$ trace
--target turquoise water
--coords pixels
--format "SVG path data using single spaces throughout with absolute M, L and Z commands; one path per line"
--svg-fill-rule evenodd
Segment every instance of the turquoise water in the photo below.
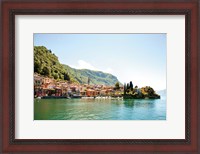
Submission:
M 161 99 L 154 99 L 156 100 L 148 99 L 140 99 L 118 100 L 99 100 L 91 99 L 93 100 L 79 99 L 34 99 L 34 120 L 166 120 L 166 97 L 161 96 Z

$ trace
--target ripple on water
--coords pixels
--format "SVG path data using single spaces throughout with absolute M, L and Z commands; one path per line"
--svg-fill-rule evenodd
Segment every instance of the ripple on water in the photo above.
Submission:
M 72 99 L 43 99 L 39 100 L 34 100 L 34 120 L 48 120 L 52 119 L 57 120 L 166 120 L 166 101 L 161 99 L 159 100 L 106 100 L 102 101 L 98 100 L 92 100 Z

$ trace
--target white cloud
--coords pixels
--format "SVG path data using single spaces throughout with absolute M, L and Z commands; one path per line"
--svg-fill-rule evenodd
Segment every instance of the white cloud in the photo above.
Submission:
M 104 72 L 112 74 L 113 73 L 113 69 L 112 68 L 108 68 L 103 71 Z
M 148 73 L 152 75 L 147 76 L 143 76 L 145 75 L 139 73 L 137 74 L 136 75 L 134 71 L 129 71 L 125 73 L 122 73 L 122 70 L 117 70 L 116 68 L 115 72 L 112 68 L 109 67 L 100 69 L 94 66 L 90 63 L 87 62 L 83 60 L 78 60 L 76 65 L 69 65 L 73 68 L 80 69 L 88 69 L 92 70 L 101 71 L 107 73 L 111 73 L 109 74 L 115 75 L 122 84 L 125 82 L 127 83 L 131 81 L 133 82 L 134 86 L 136 85 L 140 87 L 147 86 L 151 86 L 155 89 L 153 90 L 161 90 L 165 89 L 166 85 L 166 83 L 159 82 L 162 81 L 163 79 L 162 77 L 162 79 L 153 74 L 150 73 Z
M 78 62 L 78 66 L 76 66 L 80 69 L 87 69 L 94 70 L 98 70 L 98 69 L 94 67 L 94 66 L 87 62 L 82 60 L 79 60 Z
M 77 65 L 69 65 L 73 68 L 80 69 L 87 69 L 94 70 L 98 70 L 98 69 L 94 67 L 94 66 L 87 62 L 83 60 L 78 60 Z
M 73 68 L 80 69 L 88 69 L 93 70 L 100 71 L 108 73 L 112 73 L 111 74 L 114 72 L 112 68 L 109 67 L 104 70 L 99 69 L 94 66 L 91 64 L 83 60 L 78 60 L 77 65 L 73 66 L 75 65 L 69 65 Z

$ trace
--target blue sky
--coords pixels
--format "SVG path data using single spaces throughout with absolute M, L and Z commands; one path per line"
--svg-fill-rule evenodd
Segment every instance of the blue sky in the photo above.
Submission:
M 139 87 L 146 86 L 152 86 L 155 90 L 159 90 L 166 89 L 166 52 L 167 48 L 166 39 L 166 34 L 34 34 L 34 46 L 44 46 L 52 50 L 53 53 L 58 56 L 60 62 L 68 65 L 74 68 L 82 69 L 83 68 L 102 71 L 115 75 L 121 83 L 132 81 L 134 85 L 138 85 Z

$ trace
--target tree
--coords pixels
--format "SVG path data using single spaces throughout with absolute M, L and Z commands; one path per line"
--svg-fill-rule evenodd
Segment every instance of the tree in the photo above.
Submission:
M 34 72 L 36 72 L 42 75 L 50 77 L 54 77 L 55 79 L 68 80 L 69 78 L 65 68 L 64 67 L 59 61 L 57 56 L 49 49 L 49 51 L 46 47 L 42 46 L 35 46 L 34 49 Z M 55 75 L 56 74 L 58 75 Z
M 116 91 L 118 89 L 120 89 L 119 82 L 116 82 L 115 87 Z
M 131 88 L 130 87 L 129 83 L 127 83 L 127 89 Z
M 126 93 L 127 88 L 126 83 L 124 83 L 124 96 Z
M 58 74 L 56 73 L 54 74 L 53 75 L 54 79 L 58 79 Z
M 130 83 L 130 89 L 133 90 L 133 85 L 131 80 Z
M 64 80 L 70 81 L 70 78 L 68 74 L 66 73 L 64 73 Z
M 88 76 L 88 86 L 90 83 L 90 78 Z
M 34 64 L 34 72 L 40 73 L 41 72 L 40 63 L 37 61 L 35 61 Z
M 50 68 L 45 66 L 44 66 L 42 70 L 42 75 L 49 76 L 51 72 Z
M 59 73 L 59 79 L 64 80 L 64 75 L 61 73 Z

